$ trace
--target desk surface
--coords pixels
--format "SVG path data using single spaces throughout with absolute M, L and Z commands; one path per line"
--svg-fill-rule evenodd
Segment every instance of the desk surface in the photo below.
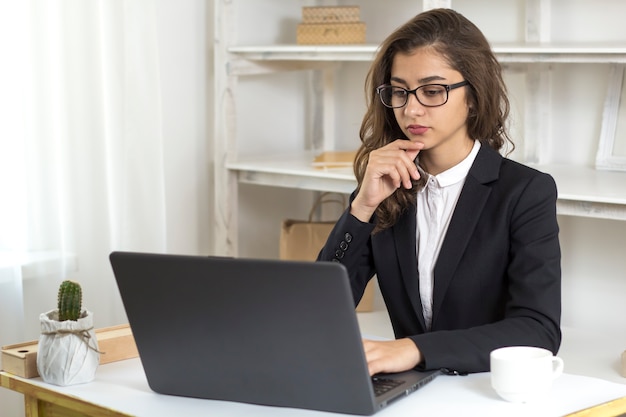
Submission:
M 566 373 L 556 380 L 550 398 L 539 404 L 511 404 L 499 399 L 491 388 L 488 373 L 470 375 L 465 377 L 441 376 L 419 391 L 381 411 L 376 416 L 434 415 L 441 416 L 475 415 L 486 416 L 560 416 L 612 400 L 626 395 L 626 379 L 620 375 L 619 355 L 626 346 L 626 335 L 602 332 L 592 336 L 587 333 L 564 328 L 563 346 L 558 355 L 564 358 L 566 365 Z M 120 415 L 147 416 L 153 417 L 179 415 L 194 416 L 291 416 L 338 416 L 335 414 L 216 401 L 193 399 L 160 395 L 150 391 L 139 358 L 100 366 L 94 382 L 88 384 L 62 387 L 47 384 L 38 379 L 23 379 L 0 371 L 0 378 L 5 389 L 12 381 L 31 391 L 48 391 L 48 397 L 67 396 L 82 402 L 100 407 L 106 411 L 102 415 L 115 415 L 105 410 L 118 410 Z M 358 314 L 362 332 L 367 335 L 375 334 L 381 337 L 393 337 L 385 311 Z M 595 413 L 588 416 L 615 415 Z M 14 387 L 14 391 L 25 392 Z
M 621 397 L 626 396 L 626 385 L 611 382 L 596 378 L 565 374 L 556 380 L 549 398 L 541 402 L 533 404 L 512 404 L 499 399 L 491 388 L 488 372 L 466 376 L 441 376 L 420 390 L 382 410 L 377 416 L 435 415 L 440 416 L 476 415 L 485 416 L 560 416 Z M 210 415 L 215 416 L 254 416 L 289 417 L 337 416 L 337 414 L 226 402 L 159 395 L 151 391 L 148 385 L 139 358 L 99 366 L 95 382 L 65 387 L 58 387 L 44 383 L 40 378 L 24 379 L 0 372 L 4 385 L 10 379 L 28 383 L 32 391 L 39 389 L 71 397 L 112 410 L 140 417 L 145 416 L 151 417 L 181 415 L 189 417 Z

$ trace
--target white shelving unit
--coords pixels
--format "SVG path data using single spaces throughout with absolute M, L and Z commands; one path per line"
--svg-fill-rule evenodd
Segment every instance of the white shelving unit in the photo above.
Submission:
M 286 44 L 254 45 L 239 45 L 235 39 L 236 0 L 215 0 L 216 30 L 215 58 L 216 130 L 214 139 L 215 165 L 215 247 L 225 255 L 237 254 L 237 185 L 241 183 L 317 191 L 351 192 L 357 184 L 350 169 L 319 170 L 310 166 L 315 154 L 322 150 L 331 150 L 334 146 L 333 132 L 336 114 L 334 105 L 335 71 L 342 62 L 370 62 L 377 49 L 376 44 L 317 46 Z M 551 122 L 550 111 L 545 108 L 550 106 L 551 64 L 611 64 L 626 63 L 626 42 L 619 44 L 588 43 L 550 44 L 549 0 L 526 0 L 527 21 L 526 42 L 521 44 L 494 44 L 493 48 L 500 62 L 525 73 L 527 81 L 523 161 L 553 175 L 559 188 L 558 213 L 564 215 L 620 220 L 626 220 L 626 173 L 597 170 L 590 166 L 566 164 L 559 165 L 551 164 L 544 156 L 543 147 L 538 138 L 545 137 Z M 236 141 L 237 113 L 237 86 L 239 77 L 258 76 L 298 70 L 316 70 L 320 74 L 317 79 L 320 90 L 315 99 L 323 120 L 322 137 L 302 152 L 238 157 Z M 431 5 L 432 1 L 424 1 L 423 6 Z

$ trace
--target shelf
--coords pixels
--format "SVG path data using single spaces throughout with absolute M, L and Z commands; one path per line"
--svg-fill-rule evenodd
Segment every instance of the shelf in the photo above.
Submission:
M 492 47 L 495 54 L 500 62 L 513 63 L 626 63 L 626 45 L 608 44 L 578 44 L 574 45 L 560 44 L 494 44 Z
M 492 49 L 501 62 L 512 63 L 626 63 L 626 45 L 606 44 L 571 45 L 561 44 L 493 44 Z M 370 44 L 350 45 L 307 45 L 283 44 L 281 45 L 244 46 L 236 46 L 228 48 L 229 52 L 247 60 L 257 61 L 371 61 L 379 45 Z
M 560 165 L 542 165 L 537 168 L 552 175 L 555 179 L 558 188 L 559 196 L 557 204 L 557 212 L 562 215 L 567 215 L 618 220 L 626 221 L 626 173 L 624 172 L 598 170 L 588 167 Z
M 349 45 L 309 45 L 283 44 L 281 45 L 243 46 L 230 47 L 228 51 L 241 57 L 249 60 L 270 61 L 372 61 L 378 45 L 369 44 Z
M 556 179 L 559 195 L 557 206 L 557 212 L 562 215 L 609 219 L 626 221 L 626 173 L 622 172 L 597 170 L 590 167 L 559 165 L 543 165 L 534 167 L 550 174 Z M 227 164 L 227 169 L 236 172 L 239 183 L 312 190 L 350 193 L 356 188 L 356 182 L 351 168 L 320 169 L 310 166 L 315 154 L 310 152 L 307 153 L 249 158 Z
M 343 193 L 350 193 L 356 188 L 356 181 L 351 168 L 340 168 L 326 169 L 316 168 L 311 165 L 315 155 L 312 151 L 304 153 L 262 157 L 255 156 L 254 159 L 242 159 L 236 162 L 231 162 L 226 164 L 227 169 L 237 172 L 238 182 L 242 183 L 260 185 L 292 188 L 319 191 L 327 191 Z

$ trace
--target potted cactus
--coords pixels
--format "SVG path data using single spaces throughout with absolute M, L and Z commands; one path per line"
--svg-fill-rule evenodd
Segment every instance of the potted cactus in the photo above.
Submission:
M 82 290 L 80 284 L 69 280 L 64 280 L 59 287 L 57 309 L 40 314 L 41 332 L 38 345 L 37 368 L 40 375 L 45 382 L 63 386 L 89 382 L 94 379 L 96 370 L 99 363 L 99 351 L 93 323 L 93 313 L 82 309 Z

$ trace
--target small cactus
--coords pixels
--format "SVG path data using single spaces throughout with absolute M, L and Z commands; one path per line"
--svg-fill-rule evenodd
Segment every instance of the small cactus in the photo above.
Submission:
M 58 311 L 59 321 L 71 320 L 76 321 L 80 318 L 82 306 L 82 290 L 80 284 L 76 282 L 68 280 L 64 280 L 60 285 L 58 295 Z

